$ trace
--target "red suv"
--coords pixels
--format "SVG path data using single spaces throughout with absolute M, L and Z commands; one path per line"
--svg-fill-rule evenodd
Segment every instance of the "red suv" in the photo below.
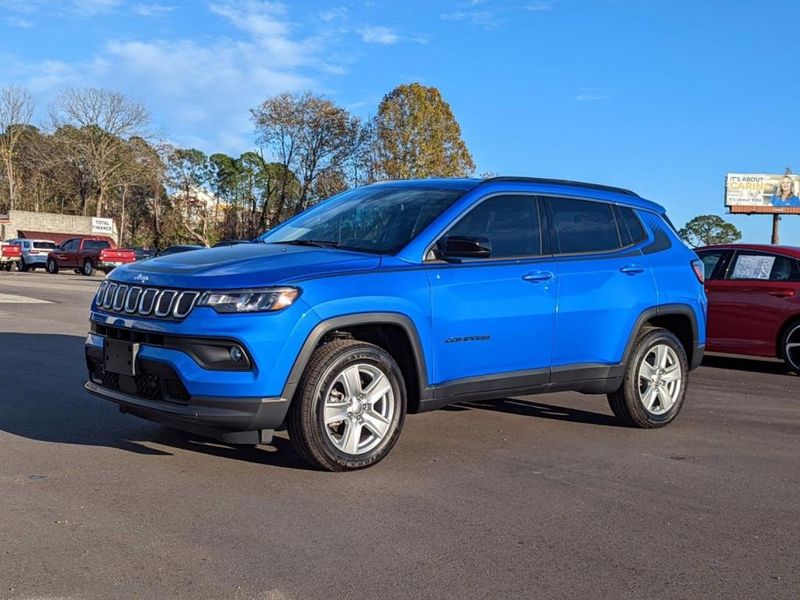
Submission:
M 705 267 L 705 286 L 709 304 L 707 326 L 707 351 L 782 358 L 792 370 L 800 373 L 800 248 L 783 246 L 734 244 L 703 247 L 696 250 Z

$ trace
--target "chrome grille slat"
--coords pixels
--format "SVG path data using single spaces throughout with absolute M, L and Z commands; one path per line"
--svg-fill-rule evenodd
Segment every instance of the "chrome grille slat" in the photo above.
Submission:
M 129 288 L 129 286 L 123 284 L 118 286 L 114 295 L 112 306 L 112 310 L 116 312 L 120 312 L 123 308 L 126 299 L 126 295 Z
M 106 289 L 103 301 L 103 309 L 110 309 L 112 305 L 114 297 L 114 293 L 118 285 L 112 282 Z
M 96 294 L 96 303 L 98 308 L 111 313 L 118 313 L 122 315 L 137 316 L 162 319 L 181 320 L 188 316 L 196 304 L 201 295 L 200 291 L 192 290 L 176 290 L 125 284 L 105 281 L 100 286 Z
M 148 288 L 143 291 L 139 305 L 138 311 L 141 315 L 148 316 L 152 311 L 159 294 L 159 290 L 152 288 Z
M 137 286 L 134 286 L 129 289 L 125 302 L 124 307 L 124 311 L 130 314 L 135 312 L 138 305 L 139 295 L 141 294 L 142 288 Z
M 158 300 L 155 305 L 154 315 L 157 317 L 166 317 L 170 315 L 172 311 L 172 304 L 177 296 L 177 292 L 173 290 L 163 290 L 159 296 Z

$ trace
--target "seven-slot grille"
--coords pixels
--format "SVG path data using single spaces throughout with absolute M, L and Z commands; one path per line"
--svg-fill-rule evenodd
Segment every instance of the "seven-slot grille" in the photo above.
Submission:
M 104 281 L 99 288 L 96 295 L 97 307 L 110 312 L 146 317 L 152 317 L 164 319 L 183 319 L 190 313 L 201 293 L 190 290 L 177 290 L 131 285 L 109 281 Z

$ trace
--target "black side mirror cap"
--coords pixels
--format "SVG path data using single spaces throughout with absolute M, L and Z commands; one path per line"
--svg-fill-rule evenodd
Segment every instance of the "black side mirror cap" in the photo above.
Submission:
M 437 244 L 437 257 L 445 260 L 452 259 L 483 259 L 491 257 L 492 247 L 491 241 L 487 238 L 478 236 L 448 236 L 441 239 Z

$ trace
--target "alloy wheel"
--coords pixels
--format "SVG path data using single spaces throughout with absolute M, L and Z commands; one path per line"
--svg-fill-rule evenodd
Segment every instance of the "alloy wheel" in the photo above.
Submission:
M 785 338 L 784 355 L 787 361 L 795 371 L 800 371 L 800 323 L 791 329 L 787 334 Z
M 359 455 L 369 452 L 379 445 L 391 431 L 396 408 L 395 396 L 389 377 L 376 365 L 365 363 L 356 363 L 348 366 L 340 372 L 326 391 L 323 409 L 324 431 L 331 442 L 339 451 L 352 456 Z
M 680 396 L 683 380 L 683 374 L 680 361 L 675 351 L 668 344 L 658 344 L 650 348 L 644 356 L 638 369 L 637 386 L 640 401 L 643 407 L 650 413 L 656 415 L 663 415 L 672 408 Z

